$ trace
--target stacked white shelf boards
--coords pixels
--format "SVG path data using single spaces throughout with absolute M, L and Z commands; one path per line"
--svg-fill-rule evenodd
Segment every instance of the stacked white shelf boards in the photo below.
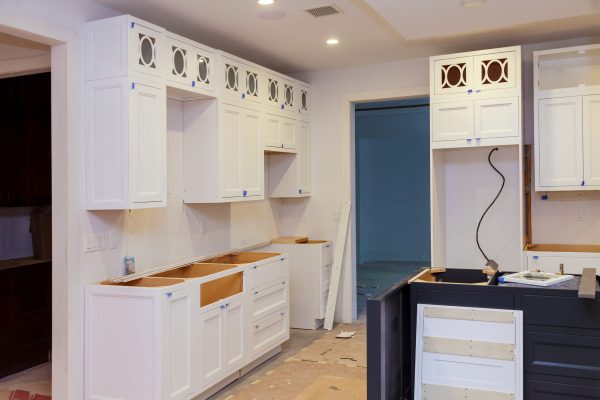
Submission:
M 521 47 L 509 47 L 464 53 L 431 57 L 430 64 L 431 139 L 431 197 L 432 267 L 442 267 L 484 269 L 489 259 L 495 260 L 503 271 L 518 271 L 522 270 L 523 228 L 523 190 L 522 173 L 523 167 L 521 69 Z M 482 216 L 497 195 L 497 200 L 481 221 Z M 478 237 L 481 249 L 477 245 L 477 229 L 480 219 L 481 223 Z M 504 176 L 505 182 L 500 193 Z

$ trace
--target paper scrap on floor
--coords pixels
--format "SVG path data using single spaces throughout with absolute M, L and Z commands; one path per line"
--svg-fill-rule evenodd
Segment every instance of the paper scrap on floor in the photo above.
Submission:
M 348 339 L 352 337 L 356 334 L 356 331 L 351 331 L 345 332 L 347 331 L 341 331 L 335 338 Z

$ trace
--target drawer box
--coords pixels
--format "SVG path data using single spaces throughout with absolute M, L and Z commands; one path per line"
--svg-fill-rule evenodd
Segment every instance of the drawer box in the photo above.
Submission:
M 574 297 L 544 296 L 534 295 L 525 295 L 521 297 L 524 314 L 524 320 L 525 324 L 555 326 L 591 329 L 595 329 L 600 330 L 600 300 L 582 299 Z
M 600 382 L 592 382 L 590 386 L 572 385 L 554 383 L 528 380 L 525 384 L 525 399 L 530 400 L 600 400 Z
M 250 288 L 253 290 L 260 286 L 270 283 L 270 282 L 284 278 L 288 275 L 288 264 L 286 258 L 281 258 L 266 264 L 253 266 L 250 271 Z
M 251 320 L 255 321 L 267 316 L 271 313 L 285 306 L 288 302 L 289 292 L 288 282 L 284 280 L 285 281 L 277 281 L 258 288 L 251 294 L 250 306 L 251 312 Z
M 280 309 L 280 310 L 266 317 L 251 324 L 250 329 L 250 346 L 252 354 L 257 355 L 288 339 L 289 339 L 289 317 L 286 309 Z
M 600 336 L 585 336 L 557 333 L 555 328 L 552 333 L 544 332 L 544 327 L 536 328 L 531 326 L 525 334 L 525 371 L 542 374 L 564 376 L 579 378 L 600 379 Z

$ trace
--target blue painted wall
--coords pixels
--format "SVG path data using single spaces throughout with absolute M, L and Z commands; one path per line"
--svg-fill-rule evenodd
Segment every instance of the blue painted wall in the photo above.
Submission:
M 363 263 L 383 261 L 430 261 L 429 140 L 429 98 L 407 100 L 356 104 L 355 144 L 357 190 L 358 262 Z

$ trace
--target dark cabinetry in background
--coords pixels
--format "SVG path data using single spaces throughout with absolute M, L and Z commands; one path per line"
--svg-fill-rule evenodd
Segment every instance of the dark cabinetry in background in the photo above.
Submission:
M 50 72 L 24 76 L 0 79 L 0 207 L 49 205 L 51 201 L 51 95 Z
M 0 378 L 48 361 L 51 344 L 51 262 L 44 262 L 31 264 L 8 268 L 3 268 L 0 260 L 0 308 L 1 312 L 0 333 Z

